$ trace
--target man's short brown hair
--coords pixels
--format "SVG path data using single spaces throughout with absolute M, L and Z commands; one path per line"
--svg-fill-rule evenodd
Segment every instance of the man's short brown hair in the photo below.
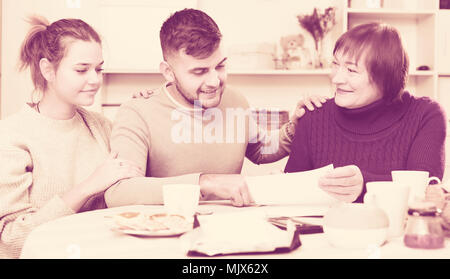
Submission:
M 164 59 L 167 60 L 167 57 L 183 49 L 186 54 L 201 59 L 209 57 L 218 47 L 221 41 L 222 35 L 217 25 L 212 18 L 202 11 L 194 9 L 183 9 L 170 16 L 163 24 L 160 30 L 160 40 Z

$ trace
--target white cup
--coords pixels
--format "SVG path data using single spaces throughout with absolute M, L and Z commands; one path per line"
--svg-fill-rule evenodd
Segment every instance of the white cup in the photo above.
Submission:
M 364 197 L 364 203 L 377 206 L 383 210 L 388 217 L 389 221 L 388 238 L 396 237 L 402 235 L 405 229 L 408 206 L 408 201 L 410 188 L 404 185 L 395 183 L 391 181 L 378 181 L 374 182 L 370 182 L 366 183 L 367 192 Z
M 168 184 L 163 186 L 163 192 L 164 208 L 168 214 L 175 214 L 184 216 L 187 218 L 193 217 L 196 212 L 199 203 L 200 191 L 200 186 L 192 184 Z
M 425 196 L 426 189 L 430 182 L 435 181 L 439 184 L 442 183 L 438 177 L 429 177 L 429 172 L 425 171 L 401 170 L 391 171 L 393 182 L 404 185 L 410 187 L 410 192 L 408 204 L 410 205 L 414 203 L 414 201 L 419 200 L 424 200 Z

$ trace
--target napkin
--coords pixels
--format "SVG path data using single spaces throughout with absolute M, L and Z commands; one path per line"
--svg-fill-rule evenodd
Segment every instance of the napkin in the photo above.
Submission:
M 208 216 L 198 216 L 200 227 L 193 232 L 195 235 L 189 248 L 189 255 L 194 256 L 197 254 L 212 256 L 230 254 L 253 253 L 282 252 L 288 252 L 300 246 L 300 240 L 293 224 L 289 225 L 287 230 L 282 230 L 269 223 L 264 214 L 252 212 L 240 212 L 236 213 L 230 213 L 216 214 Z
M 250 193 L 256 204 L 263 205 L 291 204 L 312 205 L 330 205 L 337 202 L 337 200 L 318 187 L 319 178 L 325 175 L 328 171 L 333 170 L 333 165 L 331 164 L 324 167 L 309 171 L 268 175 L 258 176 L 248 176 L 245 178 Z

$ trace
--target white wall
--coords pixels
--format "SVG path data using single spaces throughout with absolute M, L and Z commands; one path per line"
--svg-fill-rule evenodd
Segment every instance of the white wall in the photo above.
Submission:
M 85 20 L 96 28 L 103 37 L 106 67 L 128 71 L 157 68 L 159 58 L 159 42 L 157 34 L 164 15 L 150 12 L 156 9 L 166 12 L 180 8 L 196 6 L 211 15 L 220 26 L 230 53 L 234 49 L 250 48 L 260 42 L 276 43 L 282 35 L 304 33 L 310 47 L 313 41 L 299 26 L 295 16 L 301 13 L 310 13 L 314 6 L 325 7 L 336 6 L 341 10 L 337 14 L 339 22 L 345 22 L 342 16 L 342 0 L 301 1 L 295 0 L 230 0 L 226 1 L 216 0 L 78 0 L 3 0 L 2 37 L 0 119 L 13 113 L 26 102 L 31 100 L 32 87 L 28 72 L 18 73 L 17 66 L 20 45 L 28 28 L 25 18 L 28 14 L 36 13 L 44 15 L 51 21 L 66 17 L 77 17 Z M 329 80 L 326 75 L 304 76 L 293 75 L 275 76 L 229 75 L 229 85 L 239 88 L 245 93 L 253 106 L 260 107 L 268 104 L 283 109 L 290 109 L 302 93 L 330 93 Z M 136 75 L 108 75 L 105 79 L 105 87 L 102 92 L 108 94 L 98 94 L 95 108 L 100 109 L 100 104 L 107 102 L 119 103 L 128 98 L 132 93 L 141 89 L 156 87 L 163 80 L 156 75 L 143 77 Z M 448 54 L 445 50 L 449 39 L 442 34 L 449 34 L 446 28 L 449 16 L 438 22 L 438 69 L 448 71 Z M 430 9 L 435 1 L 384 0 L 385 8 L 415 8 L 427 2 L 425 9 Z M 438 98 L 450 109 L 450 103 L 445 95 L 450 89 L 446 78 L 441 77 L 437 83 L 439 88 Z M 410 83 L 411 87 L 418 87 L 422 84 L 429 84 L 428 80 L 434 83 L 434 77 L 412 78 Z M 333 45 L 333 40 L 345 27 L 336 25 L 334 33 L 329 36 L 328 49 Z M 364 7 L 365 0 L 352 0 L 352 8 Z M 406 28 L 402 35 L 416 42 L 416 32 L 404 35 L 410 29 Z M 413 44 L 412 62 L 416 56 L 417 48 Z M 230 58 L 230 70 L 237 69 Z M 142 10 L 138 17 L 134 11 Z M 124 36 L 111 36 L 120 32 Z M 251 67 L 241 63 L 238 67 Z M 69 7 L 78 4 L 78 9 Z M 112 110 L 109 115 L 115 115 Z M 119 22 L 113 25 L 114 20 Z M 448 11 L 439 12 L 443 14 Z
M 28 29 L 28 25 L 24 20 L 28 14 L 36 13 L 47 17 L 50 22 L 65 17 L 77 17 L 85 20 L 96 28 L 103 37 L 105 64 L 106 68 L 125 70 L 156 69 L 160 59 L 159 41 L 158 34 L 160 26 L 167 13 L 184 7 L 197 6 L 211 15 L 218 23 L 230 49 L 255 45 L 262 42 L 277 43 L 282 35 L 302 33 L 295 16 L 301 13 L 310 13 L 314 5 L 307 1 L 285 0 L 281 1 L 269 0 L 224 1 L 216 0 L 173 0 L 167 1 L 153 0 L 3 0 L 3 26 L 2 39 L 3 55 L 1 62 L 3 72 L 1 90 L 0 118 L 3 118 L 19 110 L 23 103 L 31 101 L 32 87 L 28 72 L 18 73 L 17 67 L 20 45 Z M 273 83 L 261 77 L 268 86 L 262 93 L 259 86 L 252 81 L 246 82 L 248 76 L 231 76 L 229 85 L 241 87 L 248 93 L 251 104 L 262 106 L 264 101 L 263 94 L 270 91 L 271 95 L 266 95 L 276 107 L 292 106 L 302 92 L 329 92 L 329 87 L 327 76 L 315 78 L 311 81 L 309 77 L 281 77 Z M 132 86 L 127 88 L 121 86 L 103 89 L 117 99 L 125 100 L 136 90 L 143 88 L 153 88 L 157 85 L 151 81 L 134 84 L 126 83 Z M 321 0 L 313 4 L 322 7 L 327 7 L 341 2 L 341 0 Z M 98 109 L 103 101 L 100 93 L 93 109 Z M 306 33 L 307 44 L 312 45 L 311 37 Z M 280 94 L 285 94 L 285 100 L 281 102 Z M 112 77 L 106 79 L 113 80 L 116 78 Z M 329 47 L 335 42 L 329 42 Z M 80 7 L 69 8 L 74 5 Z
M 2 0 L 0 0 L 0 120 L 1 118 L 1 96 L 2 98 L 1 89 L 1 83 L 2 67 L 1 63 L 2 57 L 2 36 L 1 38 L 2 30 L 2 7 L 3 5 Z

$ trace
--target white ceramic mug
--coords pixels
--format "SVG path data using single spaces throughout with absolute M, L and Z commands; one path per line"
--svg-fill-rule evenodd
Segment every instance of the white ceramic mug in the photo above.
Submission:
M 408 201 L 410 188 L 401 184 L 397 184 L 391 181 L 378 181 L 374 182 L 370 182 L 366 183 L 367 192 L 364 197 L 364 203 L 377 206 L 383 210 L 388 217 L 389 221 L 388 238 L 396 237 L 402 235 L 405 229 L 408 206 Z
M 196 212 L 199 203 L 200 191 L 200 186 L 192 184 L 168 184 L 163 186 L 163 192 L 164 208 L 168 214 L 176 214 L 184 216 L 189 218 L 194 216 Z
M 441 184 L 441 180 L 437 177 L 429 177 L 429 172 L 425 171 L 401 170 L 396 170 L 391 172 L 393 182 L 404 185 L 410 187 L 410 192 L 408 204 L 411 205 L 414 201 L 418 200 L 422 200 L 425 198 L 425 194 L 427 186 L 433 181 L 435 181 L 439 184 Z

